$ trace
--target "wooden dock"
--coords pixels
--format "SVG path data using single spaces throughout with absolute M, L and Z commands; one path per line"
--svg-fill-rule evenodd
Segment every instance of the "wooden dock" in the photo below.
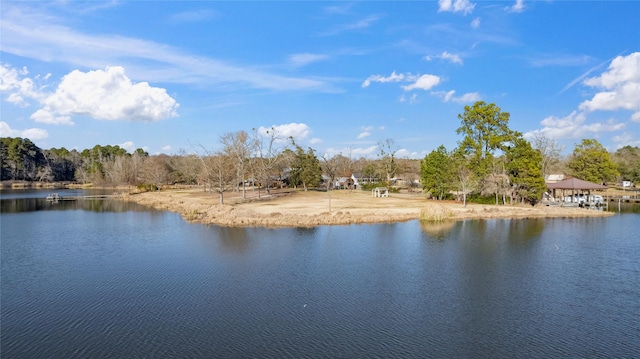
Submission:
M 98 200 L 118 198 L 122 195 L 97 195 L 75 196 L 61 196 L 56 193 L 52 193 L 46 197 L 47 201 L 55 202 L 60 201 L 65 201 L 88 200 Z
M 621 203 L 640 203 L 640 198 L 638 197 L 624 196 L 618 196 L 616 197 L 607 197 L 606 200 L 610 202 Z

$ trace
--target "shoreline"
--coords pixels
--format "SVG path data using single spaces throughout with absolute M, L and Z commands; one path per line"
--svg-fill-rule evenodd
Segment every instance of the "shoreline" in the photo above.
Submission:
M 269 196 L 263 190 L 259 199 L 257 191 L 247 190 L 245 199 L 240 192 L 225 193 L 224 204 L 220 206 L 218 193 L 205 192 L 201 189 L 180 189 L 124 195 L 123 200 L 133 202 L 160 210 L 165 210 L 177 213 L 190 223 L 209 224 L 232 227 L 313 227 L 317 226 L 403 222 L 411 220 L 428 219 L 422 223 L 437 225 L 453 221 L 475 219 L 571 218 L 588 217 L 607 217 L 615 214 L 611 212 L 578 208 L 549 207 L 542 205 L 537 206 L 468 204 L 465 208 L 461 202 L 426 200 L 421 193 L 393 193 L 387 198 L 373 198 L 369 192 L 358 190 L 340 190 L 327 192 L 307 191 L 273 191 Z

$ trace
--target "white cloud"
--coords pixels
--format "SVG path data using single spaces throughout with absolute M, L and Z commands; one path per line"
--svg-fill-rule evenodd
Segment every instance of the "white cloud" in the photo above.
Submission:
M 640 137 L 637 137 L 637 134 L 626 132 L 624 133 L 620 135 L 616 136 L 615 135 L 612 139 L 615 144 L 616 142 L 616 149 L 623 148 L 621 147 L 628 146 L 640 146 Z
M 313 145 L 322 143 L 322 140 L 318 138 L 313 138 L 309 140 L 309 143 Z
M 419 154 L 416 152 L 412 152 L 406 149 L 401 149 L 395 152 L 395 157 L 398 158 L 406 158 L 415 159 L 419 158 Z
M 73 125 L 74 123 L 69 116 L 56 116 L 51 112 L 43 109 L 39 109 L 29 117 L 36 122 L 41 123 L 55 125 Z
M 323 61 L 329 58 L 329 56 L 323 54 L 303 53 L 298 54 L 294 54 L 289 57 L 289 62 L 292 66 L 297 67 L 302 67 L 315 62 Z
M 456 90 L 451 90 L 447 92 L 442 91 L 436 92 L 431 93 L 442 98 L 444 102 L 451 102 L 464 104 L 465 103 L 469 103 L 476 102 L 481 100 L 480 94 L 476 92 L 466 93 L 461 96 L 457 97 L 455 96 Z
M 361 139 L 371 136 L 371 132 L 367 131 L 363 131 L 365 132 L 361 132 L 357 137 L 357 139 Z
M 408 99 L 404 94 L 400 96 L 399 101 L 400 102 L 407 102 L 410 104 L 414 104 L 418 102 L 417 97 L 418 97 L 416 93 L 413 93 Z
M 326 157 L 332 157 L 339 154 L 345 155 L 355 159 L 363 157 L 368 158 L 373 157 L 377 155 L 378 147 L 377 145 L 371 145 L 373 146 L 363 148 L 359 148 L 347 147 L 339 149 L 333 148 L 328 148 L 325 152 Z
M 452 54 L 446 51 L 445 51 L 440 55 L 433 56 L 429 55 L 428 55 L 423 58 L 427 61 L 431 61 L 434 57 L 437 58 L 448 61 L 452 63 L 461 64 L 463 64 L 463 60 L 460 56 L 456 54 Z
M 368 78 L 363 82 L 361 86 L 364 88 L 368 87 L 372 82 L 386 83 L 387 82 L 398 82 L 402 81 L 406 78 L 404 74 L 397 74 L 394 70 L 390 76 L 386 77 L 379 75 L 373 75 Z
M 640 122 L 640 112 L 637 112 L 633 114 L 630 119 L 633 122 Z
M 505 10 L 507 10 L 509 12 L 513 12 L 518 13 L 523 12 L 525 8 L 524 1 L 525 0 L 516 0 L 514 5 L 506 7 Z
M 69 115 L 85 115 L 96 119 L 113 120 L 154 121 L 177 116 L 176 112 L 178 105 L 174 99 L 167 94 L 165 89 L 150 86 L 147 82 L 133 83 L 125 74 L 124 68 L 116 66 L 100 70 L 85 72 L 75 70 L 63 77 L 55 92 L 49 95 L 41 101 L 44 106 L 30 117 L 38 122 L 49 123 L 61 123 L 70 124 Z
M 459 64 L 463 64 L 463 62 L 459 55 L 455 54 L 452 54 L 446 51 L 444 51 L 440 56 L 442 59 L 447 60 L 453 63 Z
M 636 52 L 626 56 L 619 56 L 614 59 L 609 66 L 607 71 L 600 76 L 596 77 L 588 78 L 583 82 L 585 85 L 599 89 L 604 91 L 596 93 L 592 99 L 583 102 L 578 106 L 582 110 L 592 111 L 601 110 L 615 110 L 624 109 L 634 111 L 632 118 L 636 118 L 640 112 L 640 52 Z
M 475 29 L 479 28 L 481 24 L 481 20 L 480 17 L 476 17 L 470 24 L 473 29 Z
M 290 137 L 296 140 L 301 140 L 307 137 L 311 132 L 311 130 L 309 126 L 303 123 L 291 123 L 287 124 L 279 125 L 274 125 L 270 127 L 260 127 L 257 132 L 264 134 L 268 131 L 275 131 L 278 137 L 279 141 L 286 141 Z
M 136 149 L 134 142 L 130 141 L 127 141 L 117 146 L 124 149 L 128 152 L 131 153 L 135 151 Z
M 623 123 L 617 123 L 613 118 L 605 123 L 599 123 L 585 124 L 586 116 L 585 112 L 574 111 L 567 116 L 560 118 L 554 116 L 550 116 L 542 120 L 541 123 L 544 127 L 542 129 L 526 132 L 525 137 L 530 138 L 537 133 L 541 133 L 550 138 L 558 140 L 567 139 L 577 139 L 586 137 L 603 132 L 610 132 L 622 130 L 626 125 Z
M 461 12 L 465 15 L 473 11 L 475 5 L 468 0 L 438 0 L 439 7 L 438 12 Z
M 46 130 L 37 128 L 32 128 L 24 130 L 19 130 L 11 129 L 9 125 L 6 122 L 0 121 L 0 132 L 1 136 L 6 137 L 16 137 L 27 138 L 33 141 L 44 139 L 48 138 L 48 133 Z
M 39 94 L 32 79 L 27 77 L 28 71 L 26 67 L 19 69 L 13 68 L 6 64 L 0 64 L 0 92 L 9 93 L 9 94 L 6 100 L 14 105 L 23 106 L 23 107 L 28 105 L 28 99 L 38 98 Z
M 405 86 L 401 87 L 406 91 L 410 91 L 415 89 L 428 90 L 440 83 L 440 79 L 438 76 L 427 74 L 421 76 L 412 84 Z
M 160 149 L 164 152 L 170 152 L 172 150 L 172 146 L 171 145 L 167 145 L 163 147 Z

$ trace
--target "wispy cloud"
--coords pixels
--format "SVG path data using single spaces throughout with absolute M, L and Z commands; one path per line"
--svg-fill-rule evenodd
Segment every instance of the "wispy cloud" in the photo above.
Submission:
M 191 23 L 207 21 L 215 18 L 219 15 L 216 11 L 209 9 L 202 9 L 200 10 L 195 10 L 176 13 L 169 17 L 169 21 L 174 24 L 187 23 Z
M 565 92 L 566 91 L 578 83 L 582 82 L 582 81 L 594 72 L 605 66 L 605 65 L 610 62 L 615 58 L 611 58 L 609 59 L 604 61 L 595 66 L 592 67 L 588 70 L 567 84 L 560 92 L 561 93 Z
M 524 3 L 524 0 L 516 0 L 514 4 L 505 8 L 506 11 L 514 13 L 520 13 L 524 11 L 526 7 Z
M 451 102 L 463 104 L 476 102 L 481 100 L 480 94 L 476 92 L 466 93 L 461 96 L 455 96 L 456 90 L 451 90 L 446 92 L 442 91 L 436 92 L 432 92 L 432 95 L 442 98 L 444 102 Z
M 475 6 L 476 5 L 467 0 L 438 0 L 438 5 L 439 7 L 438 12 L 461 12 L 465 15 L 472 12 Z
M 372 82 L 384 83 L 391 82 L 397 82 L 404 81 L 407 76 L 403 74 L 397 74 L 394 70 L 390 76 L 373 75 L 369 77 L 362 83 L 361 87 L 365 88 L 371 85 Z
M 449 38 L 454 39 L 458 41 L 465 40 L 469 42 L 485 42 L 503 44 L 513 44 L 518 43 L 511 36 L 494 31 L 492 32 L 479 30 L 475 31 L 469 31 L 468 27 L 459 27 L 449 23 L 442 23 L 428 26 L 428 31 L 434 35 L 441 38 L 445 36 L 445 40 Z
M 535 67 L 556 66 L 581 66 L 589 63 L 593 61 L 593 58 L 587 55 L 577 55 L 555 54 L 542 54 L 534 57 L 529 58 L 528 61 L 530 65 Z
M 324 54 L 304 53 L 294 54 L 289 57 L 289 62 L 292 66 L 297 67 L 302 67 L 312 63 L 326 60 L 330 57 Z
M 368 28 L 378 21 L 381 17 L 378 15 L 370 15 L 355 22 L 335 26 L 326 31 L 322 32 L 317 35 L 322 36 L 332 36 L 340 34 L 346 32 L 358 30 L 362 30 Z
M 328 14 L 345 14 L 349 12 L 352 7 L 353 7 L 354 3 L 340 3 L 340 4 L 329 6 L 324 7 L 324 12 Z
M 433 56 L 429 55 L 425 56 L 425 61 L 430 61 L 434 58 L 439 58 L 446 61 L 453 63 L 462 65 L 463 64 L 463 60 L 462 59 L 459 55 L 450 53 L 446 51 L 445 50 L 442 54 Z
M 86 69 L 95 69 L 117 64 L 124 66 L 133 79 L 146 80 L 152 78 L 159 82 L 182 83 L 202 83 L 211 86 L 227 86 L 232 83 L 238 86 L 276 90 L 301 90 L 336 91 L 328 81 L 322 79 L 284 76 L 259 69 L 255 66 L 239 66 L 211 58 L 188 54 L 177 48 L 164 44 L 134 38 L 108 34 L 99 35 L 83 33 L 63 25 L 58 24 L 56 19 L 48 15 L 16 6 L 8 7 L 3 3 L 5 15 L 0 25 L 0 30 L 3 35 L 2 42 L 3 52 L 44 61 L 54 61 L 63 62 Z

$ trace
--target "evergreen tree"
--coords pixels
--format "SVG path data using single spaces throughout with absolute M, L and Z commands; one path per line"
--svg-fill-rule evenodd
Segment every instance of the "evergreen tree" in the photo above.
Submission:
M 440 145 L 437 149 L 428 154 L 421 162 L 421 178 L 424 191 L 431 192 L 432 196 L 442 200 L 449 191 L 450 191 L 452 179 L 451 160 L 450 156 L 443 145 Z
M 297 185 L 302 184 L 306 191 L 310 186 L 316 186 L 320 183 L 322 174 L 322 169 L 319 161 L 313 149 L 309 148 L 306 152 L 299 146 L 294 144 L 296 148 L 295 155 L 291 168 L 290 181 L 292 184 Z
M 582 142 L 575 147 L 571 158 L 568 165 L 574 176 L 584 180 L 596 183 L 603 183 L 607 181 L 615 180 L 619 173 L 615 165 L 611 160 L 609 152 L 595 139 L 583 139 Z
M 467 157 L 470 162 L 470 168 L 474 173 L 479 181 L 484 181 L 485 176 L 490 173 L 491 164 L 496 151 L 503 150 L 512 139 L 519 134 L 509 129 L 508 124 L 510 114 L 506 112 L 502 112 L 501 108 L 493 104 L 488 104 L 482 101 L 478 101 L 471 106 L 465 106 L 463 114 L 459 114 L 458 117 L 461 121 L 461 127 L 455 131 L 464 136 L 463 140 L 459 143 L 459 150 Z
M 513 146 L 509 147 L 506 151 L 507 165 L 506 165 L 512 187 L 519 198 L 534 205 L 541 199 L 543 194 L 546 189 L 546 184 L 542 172 L 542 156 L 539 151 L 533 149 L 530 143 L 521 137 L 517 137 L 513 142 Z

